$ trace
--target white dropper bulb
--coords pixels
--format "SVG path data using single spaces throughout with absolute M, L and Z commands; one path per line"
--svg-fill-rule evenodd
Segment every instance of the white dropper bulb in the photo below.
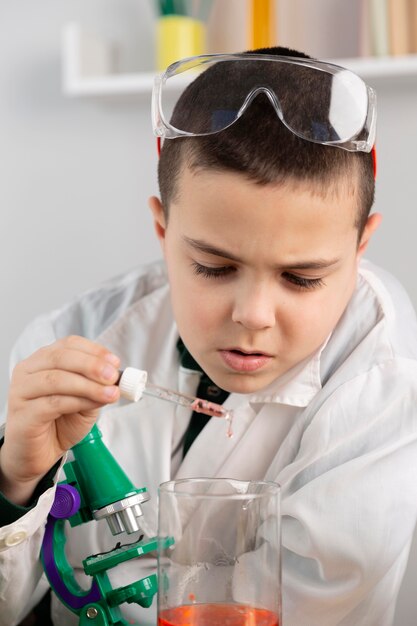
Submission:
M 127 367 L 122 373 L 118 383 L 120 390 L 121 396 L 128 400 L 136 402 L 142 397 L 144 389 L 145 389 L 147 380 L 147 373 L 146 371 L 131 367 Z

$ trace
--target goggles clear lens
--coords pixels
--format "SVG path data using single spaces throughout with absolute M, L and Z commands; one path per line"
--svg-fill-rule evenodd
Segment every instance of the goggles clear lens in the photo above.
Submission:
M 358 76 L 351 71 L 333 64 L 306 59 L 250 54 L 235 55 L 206 55 L 177 62 L 156 78 L 153 97 L 153 117 L 155 134 L 165 138 L 199 135 L 210 135 L 224 130 L 241 117 L 250 103 L 262 93 L 266 96 L 275 109 L 279 118 L 291 132 L 305 140 L 328 145 L 333 145 L 352 151 L 370 151 L 375 140 L 376 98 L 374 91 Z M 197 83 L 184 90 L 187 86 L 197 78 Z M 180 98 L 184 106 L 176 107 Z

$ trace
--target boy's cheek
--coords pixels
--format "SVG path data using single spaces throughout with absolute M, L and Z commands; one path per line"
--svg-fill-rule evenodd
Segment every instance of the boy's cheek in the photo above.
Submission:
M 336 292 L 333 290 L 324 288 L 313 294 L 300 294 L 308 297 L 299 300 L 292 309 L 288 308 L 286 318 L 288 332 L 295 336 L 305 335 L 307 340 L 309 336 L 324 340 L 329 333 L 333 330 L 345 308 L 350 297 Z

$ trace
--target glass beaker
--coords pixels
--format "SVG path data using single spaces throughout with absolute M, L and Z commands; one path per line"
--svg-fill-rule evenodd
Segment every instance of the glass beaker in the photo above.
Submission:
M 199 478 L 165 482 L 159 488 L 158 610 L 158 626 L 281 626 L 280 486 L 271 482 Z M 168 538 L 173 539 L 172 545 L 166 548 L 163 541 Z

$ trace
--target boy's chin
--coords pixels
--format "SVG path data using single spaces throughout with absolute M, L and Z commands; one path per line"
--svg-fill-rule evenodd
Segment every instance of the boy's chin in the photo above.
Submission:
M 255 393 L 261 391 L 275 380 L 275 377 L 262 376 L 245 373 L 246 374 L 232 374 L 213 376 L 212 381 L 222 389 L 230 393 L 247 394 Z

